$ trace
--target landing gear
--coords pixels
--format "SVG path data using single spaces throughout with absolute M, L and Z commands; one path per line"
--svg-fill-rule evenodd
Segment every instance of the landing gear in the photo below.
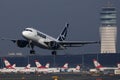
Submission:
M 30 54 L 35 54 L 35 50 L 34 49 L 33 50 L 34 46 L 30 40 L 29 42 L 29 46 L 30 46 L 32 50 L 30 50 Z
M 57 52 L 56 51 L 52 51 L 52 55 L 55 56 L 57 55 Z
M 35 54 L 35 51 L 34 50 L 30 50 L 30 54 Z
M 53 61 L 53 65 L 55 68 L 56 64 L 56 57 L 57 53 L 54 49 L 54 51 L 52 51 Z

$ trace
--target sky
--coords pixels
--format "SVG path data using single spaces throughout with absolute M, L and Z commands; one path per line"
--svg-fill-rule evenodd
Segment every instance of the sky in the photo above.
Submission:
M 120 18 L 120 0 L 0 0 L 0 37 L 3 37 L 13 39 L 24 39 L 21 34 L 22 30 L 27 27 L 32 27 L 37 29 L 56 38 L 64 27 L 66 22 L 68 22 L 70 25 L 68 32 L 67 39 L 65 40 L 76 41 L 99 41 L 100 39 L 100 35 L 99 31 L 100 25 L 100 16 L 101 8 L 105 6 L 108 2 L 108 1 L 112 3 L 115 8 L 116 6 L 117 12 L 117 26 L 118 30 L 117 34 L 117 52 L 120 52 L 119 48 L 120 46 L 120 37 L 119 33 L 120 27 L 119 29 L 120 23 L 119 24 Z M 8 40 L 1 40 L 0 43 L 0 56 L 3 56 L 8 54 L 9 53 L 23 53 L 24 55 L 28 55 L 30 49 L 28 48 L 22 48 L 22 49 L 18 47 L 15 44 Z M 100 53 L 100 45 L 98 44 L 89 44 L 91 45 L 86 45 L 82 47 L 74 48 L 68 48 L 67 50 L 59 51 L 58 50 L 58 55 L 61 54 L 83 54 L 96 53 Z M 52 51 L 43 49 L 36 47 L 35 46 L 36 54 L 46 55 L 50 55 L 52 53 L 50 52 Z

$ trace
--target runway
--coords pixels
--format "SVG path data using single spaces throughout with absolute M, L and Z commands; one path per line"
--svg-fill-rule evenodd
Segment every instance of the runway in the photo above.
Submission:
M 85 74 L 75 73 L 59 73 L 45 74 L 28 74 L 14 73 L 9 73 L 5 74 L 0 74 L 0 80 L 55 80 L 52 78 L 57 77 L 58 79 L 59 80 L 120 80 L 120 76 L 119 75 L 113 76 L 115 75 L 108 75 L 94 76 L 89 75 Z

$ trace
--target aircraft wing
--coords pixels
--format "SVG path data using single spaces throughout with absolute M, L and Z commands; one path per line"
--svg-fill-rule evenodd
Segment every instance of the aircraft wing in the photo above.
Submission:
M 87 44 L 94 44 L 99 43 L 101 42 L 93 41 L 62 41 L 58 42 L 59 44 L 65 47 L 80 47 Z
M 20 39 L 16 39 L 6 38 L 1 38 L 1 40 L 8 40 L 13 42 L 14 43 L 20 42 L 23 43 L 21 42 L 28 44 L 28 41 Z
M 29 48 L 29 42 L 27 40 L 17 39 L 5 38 L 0 39 L 3 40 L 8 40 L 14 42 L 12 43 L 16 43 L 18 47 L 22 48 L 27 46 L 27 44 Z
M 19 39 L 14 39 L 10 38 L 0 37 L 2 41 L 3 40 L 8 40 L 14 42 L 18 40 Z

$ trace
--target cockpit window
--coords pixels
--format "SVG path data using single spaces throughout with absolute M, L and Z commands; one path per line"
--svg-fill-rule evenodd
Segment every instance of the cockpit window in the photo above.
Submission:
M 28 31 L 32 32 L 32 30 L 28 29 L 24 29 L 24 31 Z

